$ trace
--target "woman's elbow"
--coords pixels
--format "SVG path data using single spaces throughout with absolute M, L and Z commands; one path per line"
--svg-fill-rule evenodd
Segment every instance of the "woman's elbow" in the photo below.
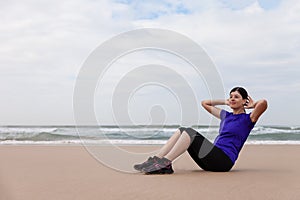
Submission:
M 262 99 L 261 102 L 262 106 L 266 109 L 268 108 L 268 103 L 266 99 Z
M 201 104 L 204 108 L 206 104 L 207 106 L 207 100 L 203 100 L 202 99 Z

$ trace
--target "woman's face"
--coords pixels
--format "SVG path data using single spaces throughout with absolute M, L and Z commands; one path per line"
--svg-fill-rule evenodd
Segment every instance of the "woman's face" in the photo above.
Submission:
M 241 95 L 238 91 L 233 91 L 235 92 L 230 93 L 229 103 L 231 108 L 234 109 L 238 109 L 244 107 L 245 102 L 246 104 L 246 99 L 243 99 Z

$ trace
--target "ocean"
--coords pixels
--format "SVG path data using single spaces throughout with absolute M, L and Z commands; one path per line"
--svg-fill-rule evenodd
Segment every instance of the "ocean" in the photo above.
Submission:
M 82 144 L 111 145 L 109 144 L 122 145 L 151 145 L 164 144 L 179 126 L 124 126 L 120 127 L 116 126 L 82 126 L 78 127 L 74 126 L 0 126 L 0 145 L 24 145 L 28 144 L 47 145 Z M 245 144 L 300 144 L 300 126 L 256 126 L 252 131 L 249 136 Z M 211 141 L 213 142 L 218 133 L 218 127 L 198 126 L 192 127 L 207 137 Z

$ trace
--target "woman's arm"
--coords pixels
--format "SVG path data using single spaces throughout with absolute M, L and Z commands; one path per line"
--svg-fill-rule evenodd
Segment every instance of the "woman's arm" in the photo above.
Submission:
M 250 117 L 252 122 L 257 122 L 260 116 L 264 113 L 268 106 L 267 101 L 264 99 L 260 100 L 255 102 L 249 95 L 248 97 L 249 101 L 245 107 L 247 109 L 254 109 L 251 114 Z
M 220 117 L 221 109 L 215 106 L 218 105 L 229 105 L 229 104 L 228 100 L 203 100 L 201 103 L 202 105 L 205 109 L 206 110 L 210 113 L 216 117 L 220 119 Z

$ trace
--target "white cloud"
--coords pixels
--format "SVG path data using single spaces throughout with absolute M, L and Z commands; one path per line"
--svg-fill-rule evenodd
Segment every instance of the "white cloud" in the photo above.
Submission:
M 170 29 L 186 35 L 203 46 L 215 62 L 222 75 L 226 89 L 238 84 L 247 87 L 254 96 L 268 98 L 274 103 L 266 114 L 264 123 L 282 124 L 294 124 L 299 123 L 297 114 L 300 110 L 292 104 L 286 104 L 284 108 L 280 102 L 281 94 L 287 95 L 291 99 L 299 99 L 300 45 L 300 3 L 295 0 L 277 1 L 273 3 L 266 1 L 247 1 L 237 6 L 234 0 L 228 1 L 209 0 L 197 1 L 171 0 L 142 3 L 138 1 L 110 1 L 106 0 L 98 1 L 37 1 L 33 0 L 19 1 L 0 2 L 0 71 L 0 91 L 2 95 L 0 102 L 2 124 L 58 124 L 73 123 L 72 114 L 72 94 L 76 76 L 82 64 L 92 50 L 106 40 L 119 33 L 137 28 L 150 27 Z M 287 119 L 283 120 L 272 116 L 287 112 L 285 110 L 294 110 Z
M 157 20 L 145 21 L 140 21 L 140 24 L 145 26 L 164 27 L 184 33 L 197 41 L 204 46 L 216 62 L 224 76 L 234 75 L 235 70 L 240 75 L 241 69 L 246 71 L 252 76 L 255 71 L 259 69 L 271 76 L 270 69 L 272 69 L 276 74 L 276 70 L 289 66 L 293 70 L 298 71 L 299 58 L 299 35 L 300 31 L 298 6 L 291 2 L 288 4 L 283 4 L 282 7 L 275 10 L 263 10 L 256 1 L 255 3 L 243 9 L 234 11 L 223 8 L 217 10 L 204 12 L 194 12 L 193 15 L 181 16 L 164 16 Z M 227 72 L 227 68 L 231 69 L 229 73 Z M 247 70 L 250 66 L 253 70 Z

